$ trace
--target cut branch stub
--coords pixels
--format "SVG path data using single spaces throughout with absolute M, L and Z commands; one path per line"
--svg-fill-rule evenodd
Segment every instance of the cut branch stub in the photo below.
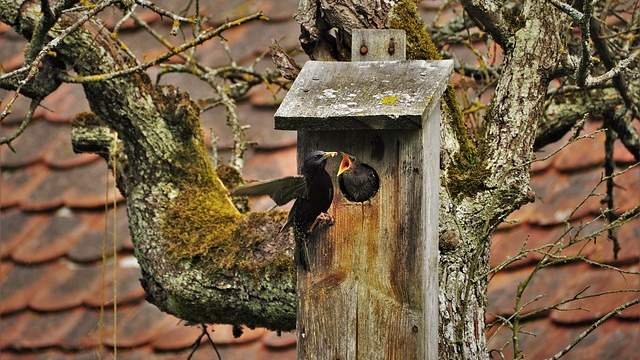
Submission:
M 275 115 L 276 129 L 298 130 L 298 164 L 312 150 L 342 151 L 373 167 L 378 174 L 380 185 L 377 195 L 362 203 L 353 203 L 336 190 L 330 213 L 335 220 L 333 226 L 316 228 L 307 241 L 311 271 L 298 271 L 298 359 L 376 359 L 380 358 L 437 359 L 438 292 L 437 287 L 438 222 L 439 200 L 440 100 L 454 66 L 452 61 L 395 61 L 329 62 L 307 62 Z M 394 36 L 394 50 L 402 53 L 403 31 L 365 31 L 368 44 L 387 44 Z M 378 46 L 372 46 L 364 56 L 375 55 L 389 57 L 388 49 L 383 53 Z M 336 174 L 338 160 L 332 159 L 327 166 L 329 173 Z M 361 44 L 354 40 L 352 52 L 360 51 Z M 355 30 L 353 39 L 363 39 L 362 34 Z

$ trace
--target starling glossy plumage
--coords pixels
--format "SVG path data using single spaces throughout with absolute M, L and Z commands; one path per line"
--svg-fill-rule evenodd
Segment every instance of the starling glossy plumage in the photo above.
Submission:
M 232 192 L 233 195 L 268 195 L 279 205 L 283 205 L 292 200 L 296 200 L 289 214 L 288 219 L 282 229 L 283 230 L 289 226 L 293 226 L 295 238 L 297 243 L 297 261 L 305 270 L 309 270 L 309 266 L 306 243 L 308 236 L 315 227 L 318 216 L 328 210 L 333 200 L 333 186 L 330 175 L 325 170 L 327 159 L 338 154 L 334 152 L 314 151 L 304 158 L 300 176 L 293 176 L 250 184 L 239 187 Z
M 379 177 L 376 171 L 370 166 L 360 162 L 354 157 L 346 153 L 342 153 L 342 159 L 337 174 L 339 186 L 342 193 L 349 201 L 356 202 L 363 202 L 368 200 L 375 196 L 379 189 L 380 183 Z

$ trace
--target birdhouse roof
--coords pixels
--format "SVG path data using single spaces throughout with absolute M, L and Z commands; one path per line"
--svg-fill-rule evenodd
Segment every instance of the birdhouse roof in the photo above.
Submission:
M 310 61 L 306 63 L 275 114 L 275 128 L 285 130 L 329 130 L 352 129 L 418 129 L 422 127 L 422 121 L 436 106 L 447 85 L 453 66 L 453 60 L 433 61 L 416 60 L 406 61 L 398 61 L 344 62 L 332 62 Z

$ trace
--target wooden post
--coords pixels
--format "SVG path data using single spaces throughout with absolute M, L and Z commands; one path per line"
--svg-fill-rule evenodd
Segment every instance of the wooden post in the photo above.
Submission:
M 453 65 L 451 61 L 401 61 L 321 62 L 309 61 L 304 67 L 275 115 L 276 129 L 298 130 L 298 163 L 311 150 L 344 151 L 375 168 L 382 183 L 377 195 L 366 203 L 350 203 L 339 191 L 335 177 L 339 159 L 331 160 L 327 168 L 334 178 L 335 196 L 330 212 L 335 221 L 333 226 L 315 231 L 309 241 L 311 272 L 298 271 L 298 359 L 437 359 L 438 289 L 437 291 L 440 121 L 440 98 L 446 87 Z M 387 49 L 386 55 L 375 55 L 384 58 L 397 55 L 388 52 L 390 37 L 404 58 L 404 34 L 395 30 L 353 31 L 353 52 L 359 52 L 363 42 L 368 49 L 362 56 L 366 58 Z

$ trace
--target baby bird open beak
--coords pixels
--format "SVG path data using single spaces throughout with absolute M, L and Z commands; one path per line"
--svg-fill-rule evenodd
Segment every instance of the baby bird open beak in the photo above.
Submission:
M 342 153 L 342 158 L 338 171 L 337 176 L 339 176 L 343 173 L 351 168 L 352 162 L 349 155 L 345 153 Z

